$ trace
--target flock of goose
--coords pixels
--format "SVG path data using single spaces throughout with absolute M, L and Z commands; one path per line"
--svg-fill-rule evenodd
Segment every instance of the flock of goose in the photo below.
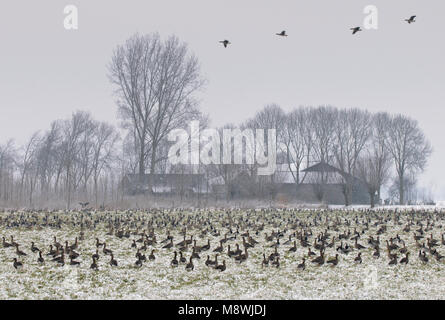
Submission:
M 223 273 L 229 266 L 228 262 L 240 264 L 249 259 L 260 268 L 272 267 L 279 268 L 281 263 L 295 263 L 295 270 L 301 272 L 307 268 L 307 263 L 316 267 L 327 265 L 334 267 L 342 263 L 360 264 L 369 262 L 373 259 L 386 259 L 389 266 L 398 264 L 407 265 L 415 263 L 410 258 L 417 255 L 419 263 L 443 262 L 445 215 L 444 211 L 411 210 L 407 211 L 387 210 L 374 211 L 366 210 L 323 210 L 271 209 L 252 210 L 230 209 L 213 210 L 157 209 L 159 210 L 112 212 L 95 212 L 86 210 L 79 212 L 0 212 L 0 230 L 10 234 L 2 237 L 2 245 L 5 255 L 11 259 L 12 267 L 20 269 L 27 265 L 73 266 L 84 265 L 90 255 L 90 268 L 98 271 L 105 266 L 98 261 L 106 261 L 110 267 L 129 266 L 140 268 L 149 262 L 156 263 L 156 254 L 171 255 L 170 268 L 181 267 L 188 271 L 193 271 L 197 262 Z M 49 239 L 42 238 L 39 243 L 29 242 L 24 238 L 18 241 L 14 234 L 19 230 L 27 232 L 44 231 Z M 134 261 L 129 260 L 129 253 L 122 258 L 117 255 L 112 247 L 106 243 L 112 240 L 120 242 L 119 246 L 133 253 Z M 59 242 L 54 231 L 76 230 L 77 237 Z M 79 261 L 81 246 L 84 258 Z M 349 255 L 353 255 L 354 259 L 345 259 Z
M 354 35 L 358 32 L 363 31 L 361 27 L 357 26 L 349 29 L 352 31 L 352 35 Z M 414 15 L 409 18 L 403 20 L 405 21 L 409 24 L 416 22 L 416 15 Z M 231 43 L 228 39 L 220 41 L 218 42 L 222 43 L 225 48 L 227 48 L 230 43 L 231 45 Z M 283 37 L 287 37 L 288 35 L 285 30 L 275 34 L 278 36 Z

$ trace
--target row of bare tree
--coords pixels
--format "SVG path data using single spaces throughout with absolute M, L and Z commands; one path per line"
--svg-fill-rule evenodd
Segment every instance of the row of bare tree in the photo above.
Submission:
M 96 205 L 99 199 L 99 185 L 113 178 L 112 169 L 117 170 L 113 166 L 117 160 L 116 146 L 119 136 L 115 128 L 109 124 L 94 120 L 88 112 L 75 112 L 70 119 L 53 121 L 46 132 L 37 132 L 33 134 L 26 144 L 20 147 L 15 147 L 12 141 L 0 147 L 1 152 L 0 165 L 0 199 L 5 203 L 11 204 L 26 205 L 32 207 L 38 203 L 61 200 L 67 207 L 71 206 L 73 195 L 78 199 L 94 197 Z
M 115 89 L 115 95 L 122 127 L 126 131 L 122 140 L 114 126 L 93 119 L 90 113 L 78 111 L 69 119 L 53 121 L 46 132 L 35 132 L 24 146 L 16 147 L 12 141 L 0 146 L 0 201 L 4 204 L 36 206 L 46 201 L 57 199 L 70 208 L 74 200 L 90 200 L 97 206 L 108 201 L 118 202 L 124 195 L 120 182 L 127 173 L 139 174 L 141 181 L 146 173 L 203 173 L 208 186 L 211 180 L 219 179 L 225 185 L 228 199 L 244 183 L 252 196 L 261 197 L 275 194 L 275 186 L 282 181 L 285 174 L 290 175 L 296 187 L 306 181 L 306 174 L 301 171 L 314 163 L 323 162 L 333 165 L 343 172 L 342 181 L 345 204 L 350 205 L 354 176 L 366 183 L 372 206 L 376 197 L 380 200 L 381 188 L 395 177 L 395 188 L 400 203 L 405 203 L 405 192 L 417 175 L 424 170 L 432 149 L 416 121 L 406 116 L 383 113 L 372 114 L 361 109 L 338 109 L 332 106 L 300 107 L 286 113 L 277 105 L 268 105 L 238 127 L 242 135 L 244 129 L 277 129 L 278 162 L 283 165 L 275 174 L 268 176 L 257 176 L 259 164 L 232 165 L 228 164 L 199 165 L 189 168 L 169 163 L 168 151 L 172 144 L 167 138 L 173 129 L 186 128 L 191 120 L 199 120 L 202 128 L 209 126 L 208 118 L 199 111 L 196 95 L 206 82 L 201 77 L 198 59 L 188 51 L 187 45 L 174 36 L 163 41 L 158 34 L 140 35 L 136 34 L 115 49 L 108 70 L 108 76 Z M 321 183 L 326 183 L 329 178 L 321 173 Z M 236 128 L 232 123 L 219 129 Z

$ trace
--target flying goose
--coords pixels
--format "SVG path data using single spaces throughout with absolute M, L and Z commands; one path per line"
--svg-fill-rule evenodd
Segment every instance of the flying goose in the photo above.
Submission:
M 363 30 L 359 27 L 353 27 L 355 28 L 350 28 L 351 31 L 352 29 L 352 34 L 354 35 L 356 33 L 360 31 L 361 31 Z
M 409 24 L 416 22 L 416 15 L 411 16 L 409 19 L 405 19 L 405 21 Z
M 218 41 L 223 44 L 226 49 L 228 45 L 232 43 L 228 40 L 224 40 L 222 41 Z

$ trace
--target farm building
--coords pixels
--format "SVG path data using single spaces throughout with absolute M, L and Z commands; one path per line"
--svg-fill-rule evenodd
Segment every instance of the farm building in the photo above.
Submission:
M 345 204 L 345 198 L 344 194 L 345 186 L 345 181 L 351 181 L 351 204 L 368 204 L 370 201 L 367 188 L 363 181 L 335 167 L 324 162 L 320 162 L 303 170 L 302 170 L 304 181 L 298 185 L 292 184 L 294 188 L 294 195 L 297 200 L 308 203 L 318 203 L 322 202 L 328 204 Z M 292 189 L 288 183 L 284 183 L 279 189 L 279 193 L 284 192 L 289 193 Z
M 206 192 L 207 188 L 206 182 L 203 174 L 180 174 L 175 173 L 171 174 L 144 174 L 142 177 L 138 174 L 127 174 L 123 179 L 122 184 L 126 194 L 131 195 L 154 193 L 152 194 L 175 195 L 183 195 L 188 196 L 194 194 Z

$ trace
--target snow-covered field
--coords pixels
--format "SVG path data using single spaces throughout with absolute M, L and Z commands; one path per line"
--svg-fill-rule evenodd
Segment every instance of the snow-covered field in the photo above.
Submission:
M 234 210 L 229 214 L 218 210 L 196 212 L 124 212 L 120 213 L 110 212 L 86 214 L 78 213 L 65 214 L 61 213 L 0 213 L 0 235 L 11 243 L 11 234 L 27 256 L 18 258 L 25 265 L 21 271 L 13 268 L 13 259 L 17 257 L 15 248 L 3 248 L 0 244 L 0 299 L 443 299 L 445 295 L 445 258 L 438 261 L 427 250 L 428 264 L 418 258 L 418 248 L 413 237 L 422 223 L 425 237 L 418 242 L 426 244 L 426 238 L 432 234 L 438 241 L 437 251 L 445 256 L 445 245 L 441 244 L 441 237 L 445 230 L 445 216 L 443 212 L 434 212 L 432 208 L 428 213 L 397 214 L 388 211 L 373 213 L 359 211 L 280 211 L 258 212 Z M 301 231 L 300 223 L 307 223 L 313 235 L 307 239 L 312 246 L 319 232 L 330 232 L 329 243 L 332 237 L 349 230 L 353 236 L 355 228 L 360 234 L 359 243 L 367 247 L 361 250 L 363 263 L 359 265 L 353 261 L 357 254 L 357 248 L 348 255 L 339 253 L 339 263 L 335 268 L 326 263 L 320 266 L 310 262 L 311 258 L 307 258 L 305 271 L 296 268 L 308 251 L 297 242 L 297 252 L 287 252 L 292 245 L 283 244 L 291 233 Z M 185 271 L 185 263 L 176 268 L 169 267 L 176 247 L 163 250 L 161 241 L 166 238 L 167 226 L 171 231 L 175 244 L 184 239 L 180 233 L 184 225 L 188 225 L 187 240 L 192 234 L 200 246 L 211 240 L 211 250 L 200 253 L 201 259 L 194 260 L 194 271 Z M 66 240 L 71 245 L 80 234 L 81 217 L 85 227 L 84 236 L 76 250 L 80 255 L 80 266 L 71 266 L 67 257 L 65 266 L 60 266 L 46 255 L 55 235 L 63 246 Z M 408 265 L 389 265 L 385 241 L 397 234 L 404 240 L 411 255 Z M 153 225 L 158 243 L 146 250 L 147 261 L 139 268 L 135 267 L 136 249 L 131 248 L 132 241 L 141 238 L 139 234 L 148 229 L 149 224 Z M 226 255 L 228 243 L 233 250 L 237 242 L 242 247 L 242 233 L 250 229 L 250 235 L 260 243 L 249 249 L 249 256 L 246 262 L 239 264 Z M 214 259 L 213 250 L 228 231 L 232 222 L 232 237 L 238 228 L 236 239 L 224 243 L 224 251 L 218 258 L 218 262 L 226 261 L 227 269 L 222 273 L 204 264 L 208 253 Z M 284 231 L 278 249 L 280 256 L 280 268 L 270 266 L 262 268 L 263 252 L 268 256 L 274 250 L 269 246 L 277 241 L 266 242 L 265 235 L 277 230 Z M 96 250 L 96 237 L 113 251 L 118 267 L 109 266 L 110 257 L 99 251 L 98 271 L 90 269 L 92 261 L 91 256 Z M 374 251 L 367 242 L 370 235 L 376 238 L 376 233 L 383 223 L 387 226 L 387 232 L 380 236 L 381 257 L 377 259 L 372 256 Z M 110 234 L 109 223 L 121 223 L 113 231 L 123 228 L 132 232 L 129 238 L 120 238 Z M 37 261 L 38 254 L 30 251 L 31 241 L 42 250 L 45 263 L 41 266 Z M 337 237 L 334 247 L 326 249 L 326 258 L 334 257 L 340 242 Z M 219 231 L 220 236 L 201 235 L 203 229 L 210 230 L 210 225 Z M 59 221 L 61 227 L 41 226 L 45 215 L 49 224 Z M 148 256 L 154 247 L 156 259 L 148 262 Z M 413 221 L 410 232 L 403 231 L 409 220 Z M 253 228 L 264 223 L 264 229 L 256 234 Z M 362 231 L 369 216 L 369 229 Z M 376 226 L 377 217 L 382 217 L 382 223 Z M 334 223 L 338 218 L 338 231 L 334 230 Z M 189 248 L 184 254 L 188 258 L 192 252 Z M 354 240 L 342 240 L 353 246 Z M 399 253 L 398 260 L 405 256 Z

